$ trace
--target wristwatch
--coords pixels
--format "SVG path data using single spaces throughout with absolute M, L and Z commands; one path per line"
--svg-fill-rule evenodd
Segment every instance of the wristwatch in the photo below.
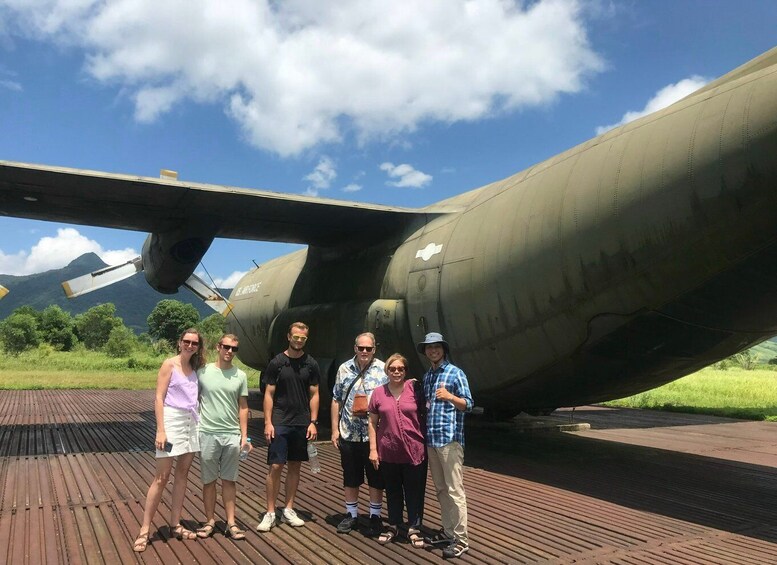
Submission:
M 311 420 L 310 423 L 315 425 L 317 426 L 319 425 L 319 421 L 317 420 Z

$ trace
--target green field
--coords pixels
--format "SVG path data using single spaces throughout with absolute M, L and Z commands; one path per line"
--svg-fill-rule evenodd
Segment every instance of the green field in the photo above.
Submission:
M 0 356 L 0 389 L 68 389 L 72 388 L 89 389 L 130 389 L 134 390 L 151 389 L 155 388 L 158 369 L 167 355 L 140 354 L 129 358 L 113 358 L 95 351 L 81 350 L 67 353 L 54 351 L 50 348 L 42 347 L 28 351 L 17 356 Z M 248 375 L 249 387 L 258 387 L 259 372 L 236 362 Z
M 777 371 L 763 368 L 748 371 L 732 367 L 727 370 L 708 368 L 658 388 L 624 399 L 608 402 L 607 405 L 717 415 L 747 419 L 777 421 Z M 154 389 L 158 369 L 166 355 L 140 354 L 130 358 L 113 358 L 98 352 L 83 350 L 68 353 L 58 352 L 48 347 L 41 347 L 16 356 L 0 356 L 0 389 L 40 389 L 85 388 L 114 389 Z M 259 372 L 237 362 L 248 374 L 250 388 L 259 386 Z
M 764 420 L 777 421 L 777 371 L 765 369 L 746 370 L 735 368 L 724 370 L 706 368 L 698 372 L 667 384 L 661 387 L 623 399 L 605 403 L 611 406 L 669 410 L 678 412 L 707 414 L 754 420 Z

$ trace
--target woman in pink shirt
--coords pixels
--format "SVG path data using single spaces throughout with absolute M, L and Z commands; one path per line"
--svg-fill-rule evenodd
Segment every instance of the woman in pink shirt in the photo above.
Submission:
M 389 527 L 378 538 L 379 543 L 386 544 L 396 536 L 403 517 L 403 507 L 407 507 L 408 527 L 408 537 L 415 548 L 423 548 L 424 542 L 419 530 L 422 520 L 427 468 L 426 452 L 424 432 L 425 404 L 423 389 L 415 379 L 406 379 L 407 359 L 399 354 L 394 354 L 385 362 L 385 371 L 389 380 L 387 384 L 375 389 L 371 397 L 369 407 L 369 422 L 370 460 L 376 469 L 380 469 L 385 481 Z
M 158 374 L 155 399 L 156 433 L 155 441 L 156 453 L 156 468 L 155 475 L 147 494 L 143 522 L 133 548 L 137 552 L 145 551 L 149 542 L 149 533 L 152 519 L 156 512 L 173 467 L 173 459 L 177 458 L 172 494 L 171 515 L 172 532 L 179 539 L 196 539 L 196 534 L 181 525 L 180 520 L 189 470 L 195 453 L 200 450 L 198 435 L 198 388 L 197 369 L 205 364 L 205 346 L 203 338 L 198 330 L 191 328 L 184 331 L 178 342 L 178 355 L 164 360 Z

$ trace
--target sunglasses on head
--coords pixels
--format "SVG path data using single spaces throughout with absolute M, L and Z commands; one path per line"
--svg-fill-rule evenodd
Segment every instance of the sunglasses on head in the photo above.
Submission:
M 229 345 L 221 343 L 217 344 L 223 349 L 227 351 L 229 351 L 238 352 L 239 348 L 237 345 Z
M 357 346 L 358 351 L 363 352 L 371 352 L 374 350 L 374 346 Z
M 199 346 L 199 341 L 193 340 L 182 339 L 181 341 L 184 345 L 188 346 L 192 346 L 196 347 Z

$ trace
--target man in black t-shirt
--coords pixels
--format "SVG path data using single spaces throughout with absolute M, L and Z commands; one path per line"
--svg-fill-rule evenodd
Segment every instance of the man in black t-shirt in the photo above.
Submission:
M 301 462 L 308 460 L 307 441 L 317 439 L 320 370 L 317 361 L 303 351 L 308 337 L 308 326 L 300 322 L 294 322 L 290 327 L 287 335 L 289 343 L 287 350 L 273 358 L 261 376 L 262 382 L 266 387 L 264 395 L 265 438 L 268 444 L 267 462 L 269 467 L 266 483 L 267 510 L 256 530 L 262 532 L 268 532 L 276 523 L 275 503 L 279 492 L 283 465 L 288 465 L 286 481 L 286 501 L 281 517 L 282 521 L 296 527 L 305 525 L 292 508 L 299 481 Z

